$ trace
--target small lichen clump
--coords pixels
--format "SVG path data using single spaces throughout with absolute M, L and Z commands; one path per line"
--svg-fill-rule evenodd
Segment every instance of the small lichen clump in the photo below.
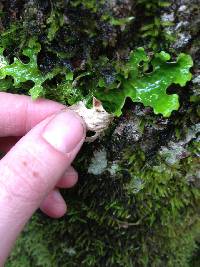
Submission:
M 83 119 L 85 121 L 87 130 L 96 133 L 92 136 L 86 138 L 86 141 L 91 142 L 95 141 L 109 126 L 111 123 L 113 119 L 113 115 L 109 114 L 103 107 L 101 102 L 95 98 L 93 100 L 93 107 L 88 109 L 86 106 L 86 102 L 85 104 L 83 100 L 69 107 L 72 110 L 79 114 Z

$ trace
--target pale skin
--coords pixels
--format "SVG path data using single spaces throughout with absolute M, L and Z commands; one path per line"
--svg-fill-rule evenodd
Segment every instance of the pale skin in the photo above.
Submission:
M 30 97 L 16 95 L 5 93 L 0 93 L 0 150 L 6 153 L 0 162 L 0 262 L 0 266 L 3 266 L 18 236 L 35 211 L 39 208 L 46 214 L 53 218 L 58 218 L 63 216 L 67 210 L 67 206 L 59 191 L 59 188 L 70 188 L 76 184 L 78 177 L 77 173 L 71 164 L 76 156 L 85 140 L 86 128 L 82 119 L 74 112 L 67 109 L 62 104 L 47 100 L 42 100 L 32 101 Z

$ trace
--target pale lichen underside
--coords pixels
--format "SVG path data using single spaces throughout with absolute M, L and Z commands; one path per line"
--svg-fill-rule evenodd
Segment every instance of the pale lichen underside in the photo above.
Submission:
M 87 108 L 85 102 L 81 101 L 76 104 L 75 104 L 68 108 L 79 114 L 84 120 L 88 131 L 91 131 L 95 133 L 93 136 L 85 138 L 87 142 L 92 142 L 96 140 L 109 126 L 113 119 L 114 118 L 112 114 L 108 113 L 103 107 L 101 101 L 95 98 L 93 98 L 93 107 L 90 109 Z

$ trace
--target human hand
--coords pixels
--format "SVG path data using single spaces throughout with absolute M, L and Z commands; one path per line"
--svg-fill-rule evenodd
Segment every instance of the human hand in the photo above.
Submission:
M 1 267 L 8 256 L 14 242 L 26 223 L 38 207 L 49 216 L 56 218 L 63 216 L 66 211 L 66 206 L 65 202 L 57 188 L 69 188 L 75 184 L 78 176 L 71 164 L 82 145 L 85 138 L 85 125 L 81 118 L 73 112 L 68 110 L 63 110 L 64 106 L 54 102 L 46 100 L 40 100 L 33 102 L 29 97 L 9 94 L 5 93 L 0 93 L 0 149 L 8 153 L 0 160 L 0 264 Z

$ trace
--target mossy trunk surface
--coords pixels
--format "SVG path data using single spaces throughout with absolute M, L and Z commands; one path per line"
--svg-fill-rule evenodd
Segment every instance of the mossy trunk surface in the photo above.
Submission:
M 170 53 L 174 59 L 181 52 L 190 54 L 194 60 L 193 79 L 183 88 L 172 84 L 167 93 L 178 93 L 181 107 L 168 118 L 153 113 L 152 109 L 133 102 L 128 99 L 123 109 L 123 115 L 115 120 L 105 134 L 93 143 L 85 144 L 74 164 L 79 173 L 79 181 L 75 188 L 61 192 L 69 206 L 68 214 L 63 219 L 55 220 L 46 217 L 38 211 L 27 225 L 6 265 L 8 267 L 55 267 L 59 266 L 68 267 L 119 267 L 161 266 L 172 267 L 199 266 L 197 254 L 200 234 L 200 178 L 199 165 L 200 145 L 199 141 L 200 123 L 200 0 L 173 0 L 169 1 L 125 0 L 100 1 L 88 0 L 60 0 L 56 1 L 40 0 L 0 0 L 0 25 L 1 37 L 0 46 L 5 47 L 4 55 L 12 61 L 15 56 L 26 62 L 27 58 L 20 52 L 26 47 L 29 40 L 34 36 L 42 47 L 37 58 L 38 67 L 45 76 L 56 66 L 62 70 L 61 74 L 57 72 L 53 79 L 45 81 L 45 97 L 70 105 L 68 98 L 73 92 L 69 92 L 63 84 L 63 67 L 74 73 L 81 88 L 93 88 L 102 77 L 107 86 L 114 82 L 116 75 L 115 61 L 125 65 L 131 50 L 143 46 L 149 55 L 162 50 Z M 33 82 L 26 82 L 17 89 L 12 85 L 8 91 L 14 93 L 27 94 Z M 59 82 L 61 87 L 54 88 Z

